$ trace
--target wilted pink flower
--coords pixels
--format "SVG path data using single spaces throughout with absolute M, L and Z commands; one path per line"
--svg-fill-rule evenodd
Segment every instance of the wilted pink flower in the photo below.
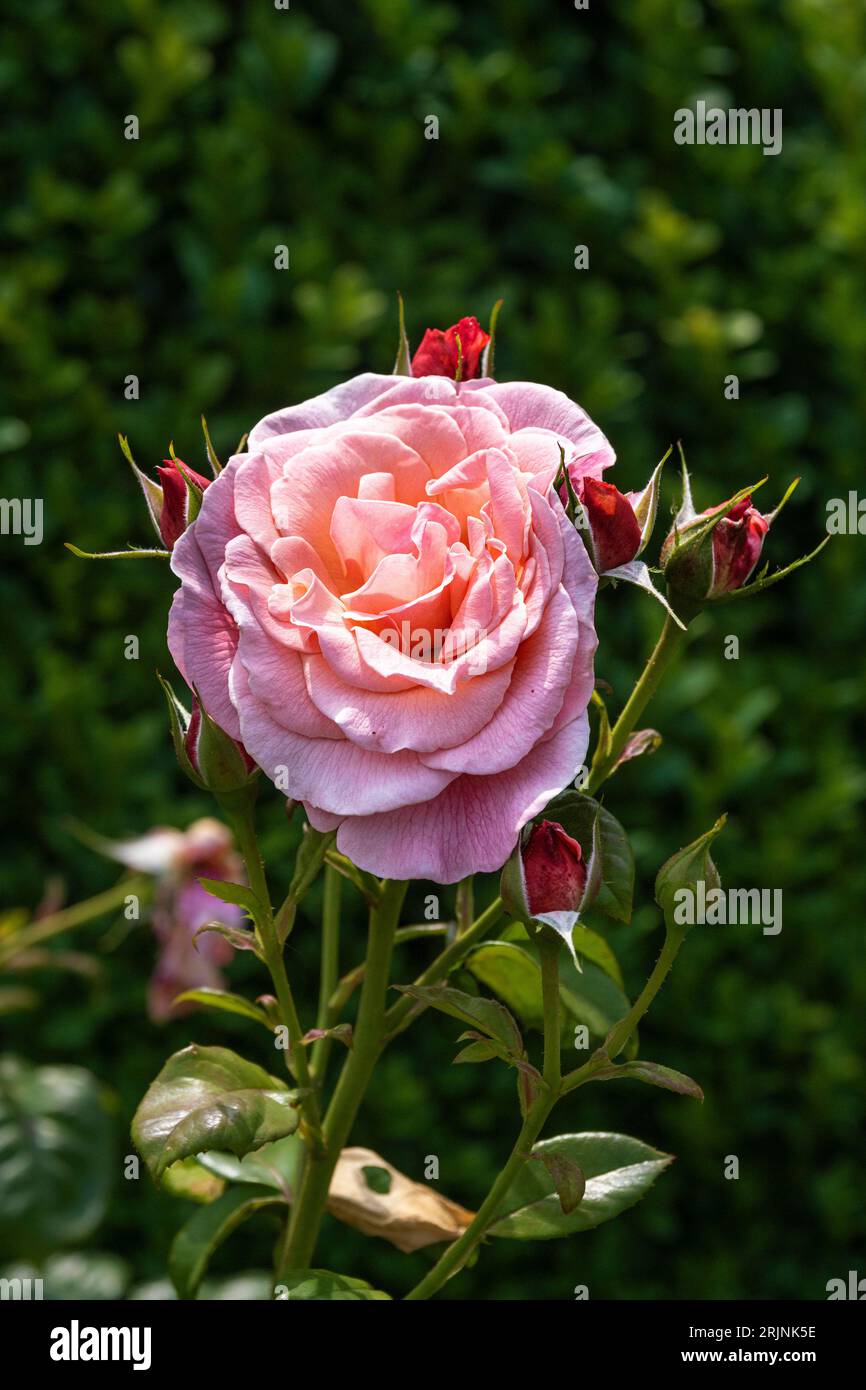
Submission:
M 522 826 L 576 775 L 588 745 L 587 707 L 593 684 L 595 572 L 552 487 L 563 451 L 573 471 L 598 475 L 614 454 L 593 421 L 567 397 L 542 385 L 365 374 L 299 406 L 268 415 L 249 435 L 249 452 L 233 457 L 204 495 L 201 513 L 175 547 L 171 565 L 182 581 L 169 622 L 169 647 L 184 677 L 198 690 L 210 716 L 247 751 L 287 797 L 302 801 L 316 829 L 338 829 L 337 847 L 359 866 L 381 876 L 451 881 L 503 865 Z
M 199 987 L 224 988 L 220 967 L 232 959 L 233 947 L 217 933 L 194 934 L 210 921 L 241 929 L 245 916 L 240 908 L 212 896 L 196 880 L 201 877 L 236 882 L 243 881 L 243 868 L 228 828 L 212 818 L 201 818 L 184 831 L 158 826 L 137 839 L 109 844 L 104 851 L 132 870 L 153 876 L 157 880 L 151 920 L 160 947 L 148 994 L 148 1013 L 156 1023 L 189 1011 L 189 1004 L 172 1008 L 172 1001 L 183 991 Z
M 715 528 L 712 534 L 713 571 L 711 584 L 707 597 L 713 598 L 743 587 L 757 564 L 771 521 L 753 506 L 750 496 L 746 496 L 731 509 Z
M 466 381 L 480 377 L 481 354 L 490 341 L 490 335 L 482 329 L 475 317 L 465 317 L 444 332 L 438 329 L 427 329 L 421 342 L 412 359 L 411 367 L 414 378 L 429 375 L 445 376 L 456 380 L 458 364 L 460 364 L 461 380 Z

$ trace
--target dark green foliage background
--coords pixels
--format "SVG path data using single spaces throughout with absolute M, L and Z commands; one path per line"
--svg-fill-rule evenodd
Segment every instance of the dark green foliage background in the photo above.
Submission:
M 619 485 L 638 487 L 671 441 L 683 439 L 704 507 L 768 472 L 771 506 L 795 474 L 804 480 L 766 547 L 774 564 L 795 559 L 822 536 L 828 499 L 862 486 L 866 364 L 866 24 L 861 0 L 593 0 L 588 14 L 567 3 L 334 0 L 277 12 L 272 3 L 10 0 L 1 56 L 4 260 L 0 298 L 2 495 L 45 498 L 45 542 L 37 548 L 3 536 L 0 759 L 4 780 L 3 902 L 36 904 L 48 876 L 62 874 L 71 901 L 113 882 L 112 868 L 71 838 L 66 816 L 113 836 L 191 820 L 211 808 L 176 772 L 154 670 L 171 670 L 163 637 L 173 578 L 158 562 L 86 565 L 62 550 L 65 538 L 94 550 L 150 539 L 143 505 L 113 438 L 120 429 L 149 469 L 175 444 L 179 455 L 201 468 L 200 411 L 224 457 L 260 414 L 312 395 L 362 369 L 390 370 L 395 344 L 394 291 L 404 291 L 411 337 L 504 299 L 496 375 L 552 382 L 583 403 L 617 447 Z M 722 609 L 695 624 L 691 649 L 651 711 L 664 748 L 615 776 L 606 800 L 634 837 L 643 903 L 632 926 L 610 931 L 634 992 L 659 946 L 650 885 L 662 859 L 729 811 L 716 858 L 726 883 L 784 889 L 784 931 L 775 938 L 747 926 L 696 929 L 642 1034 L 642 1053 L 696 1075 L 708 1095 L 704 1107 L 644 1087 L 588 1088 L 563 1106 L 557 1129 L 621 1128 L 679 1156 L 643 1205 L 595 1233 L 539 1247 L 498 1241 L 443 1296 L 569 1298 L 579 1282 L 595 1297 L 823 1298 L 827 1279 L 866 1268 L 863 898 L 864 539 L 840 537 L 815 564 L 756 602 Z M 88 1065 L 115 1096 L 117 1177 L 107 1218 L 91 1244 L 125 1257 L 137 1281 L 162 1276 L 168 1243 L 189 1207 L 120 1176 L 131 1112 L 167 1052 L 191 1040 L 228 1043 L 272 1064 L 268 1040 L 210 1014 L 157 1030 L 142 1011 L 154 944 L 142 928 L 106 957 L 101 987 L 46 975 L 41 1009 L 6 1021 L 7 1046 L 35 1059 Z M 440 1156 L 442 1190 L 470 1206 L 482 1199 L 517 1124 L 512 1077 L 495 1068 L 450 1068 L 456 1024 L 428 1014 L 384 1059 L 356 1134 L 416 1178 L 428 1153 Z M 784 151 L 674 145 L 672 112 L 702 96 L 721 105 L 782 108 Z M 651 601 L 623 588 L 600 595 L 598 671 L 623 701 L 660 621 Z M 319 1261 L 401 1292 L 426 1266 L 329 1223 Z M 316 893 L 291 940 L 290 963 L 309 1018 L 316 992 Z M 292 853 L 278 796 L 263 794 L 265 841 L 276 885 L 286 886 Z M 217 1268 L 265 1267 L 272 1236 L 265 1220 L 235 1235 Z M 364 946 L 361 907 L 347 891 L 344 957 L 354 961 Z M 266 984 L 245 959 L 232 968 L 234 985 L 256 994 Z M 396 978 L 417 974 L 427 949 L 404 947 Z M 105 923 L 80 931 L 74 944 L 97 950 Z M 141 401 L 123 402 L 126 374 L 140 376 Z M 291 270 L 273 270 L 276 244 L 290 247 Z M 726 634 L 740 635 L 740 660 L 723 659 Z M 590 271 L 573 269 L 574 246 L 590 247 Z M 139 635 L 140 661 L 123 659 L 125 635 Z M 122 138 L 127 113 L 140 116 L 140 140 Z M 723 398 L 726 374 L 740 376 L 740 400 Z M 423 139 L 425 115 L 439 116 L 439 141 Z M 729 1154 L 740 1156 L 740 1181 L 722 1177 Z

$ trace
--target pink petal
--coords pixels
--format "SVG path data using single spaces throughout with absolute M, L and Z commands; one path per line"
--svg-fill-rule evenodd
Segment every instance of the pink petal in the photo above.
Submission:
M 520 829 L 546 806 L 548 801 L 574 777 L 582 764 L 588 744 L 588 720 L 585 712 L 549 741 L 540 744 L 516 767 L 495 777 L 460 776 L 433 800 L 386 814 L 345 819 L 338 831 L 336 846 L 358 866 L 377 875 L 394 878 L 425 878 L 441 883 L 452 883 L 473 873 L 498 871 L 515 846 Z

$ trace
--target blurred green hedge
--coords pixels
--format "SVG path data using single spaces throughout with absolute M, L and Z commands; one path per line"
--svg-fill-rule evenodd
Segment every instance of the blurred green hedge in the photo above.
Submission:
M 170 670 L 163 630 L 174 579 L 153 561 L 88 566 L 61 548 L 68 538 L 91 550 L 149 540 L 143 505 L 114 441 L 120 430 L 148 469 L 168 450 L 202 466 L 201 411 L 223 456 L 259 416 L 365 369 L 389 370 L 395 347 L 394 291 L 404 292 L 411 337 L 503 299 L 496 375 L 549 381 L 581 401 L 618 448 L 620 485 L 635 488 L 672 441 L 683 439 L 702 506 L 767 473 L 772 505 L 795 474 L 803 482 L 765 548 L 775 564 L 797 557 L 821 538 L 827 500 L 861 484 L 866 400 L 866 17 L 860 0 L 636 0 L 591 8 L 501 0 L 477 8 L 423 0 L 363 0 L 278 10 L 271 3 L 10 0 L 2 56 L 5 266 L 0 287 L 2 495 L 45 498 L 45 542 L 37 548 L 3 536 L 0 761 L 4 778 L 3 901 L 35 905 L 49 876 L 62 874 L 72 900 L 111 882 L 111 871 L 69 834 L 69 816 L 111 835 L 189 820 L 210 809 L 175 773 L 154 669 Z M 587 1282 L 592 1297 L 823 1298 L 826 1281 L 866 1262 L 862 1197 L 866 975 L 863 957 L 863 538 L 849 536 L 766 597 L 699 621 L 691 651 L 651 712 L 664 748 L 616 775 L 606 800 L 633 833 L 646 904 L 660 860 L 729 810 L 717 860 L 728 883 L 784 889 L 784 932 L 774 939 L 746 926 L 695 931 L 643 1034 L 643 1053 L 696 1075 L 708 1095 L 704 1106 L 641 1088 L 589 1088 L 564 1106 L 559 1128 L 622 1128 L 677 1154 L 679 1161 L 642 1206 L 589 1236 L 539 1247 L 494 1242 L 444 1296 L 560 1298 Z M 40 1011 L 8 1020 L 7 1044 L 31 1058 L 88 1065 L 115 1095 L 118 1175 L 108 1216 L 92 1243 L 129 1261 L 137 1279 L 157 1278 L 185 1205 L 120 1178 L 131 1112 L 169 1047 L 242 1037 L 236 1024 L 208 1016 L 157 1030 L 142 1015 L 153 944 L 142 930 L 107 958 L 107 979 L 97 992 L 47 978 Z M 454 1027 L 429 1015 L 386 1056 L 356 1134 L 415 1177 L 437 1152 L 443 1191 L 469 1205 L 480 1200 L 508 1145 L 512 1079 L 450 1066 Z M 775 159 L 752 147 L 675 146 L 672 112 L 701 96 L 720 105 L 782 108 L 785 147 Z M 598 672 L 623 700 L 660 619 L 649 600 L 623 589 L 600 596 Z M 424 1265 L 331 1224 L 320 1260 L 402 1290 Z M 611 934 L 635 990 L 657 949 L 657 914 L 648 906 Z M 316 927 L 312 914 L 294 935 L 292 960 L 302 997 L 315 999 Z M 223 1270 L 266 1265 L 270 1235 L 251 1225 L 224 1251 Z M 264 821 L 276 881 L 291 865 L 279 798 L 268 797 Z M 362 917 L 353 905 L 346 953 L 361 949 Z M 741 635 L 740 660 L 723 659 L 726 633 Z M 740 1155 L 740 1181 L 723 1179 L 725 1155 Z M 125 635 L 140 637 L 140 660 L 124 660 Z M 124 378 L 140 377 L 140 400 L 124 401 Z M 289 246 L 290 270 L 273 269 L 277 244 Z M 140 117 L 140 139 L 124 140 L 126 115 Z M 739 375 L 740 400 L 724 399 L 727 374 Z M 589 246 L 589 271 L 573 269 L 578 244 Z M 439 116 L 439 140 L 423 138 L 428 114 Z M 245 961 L 234 978 L 257 986 Z

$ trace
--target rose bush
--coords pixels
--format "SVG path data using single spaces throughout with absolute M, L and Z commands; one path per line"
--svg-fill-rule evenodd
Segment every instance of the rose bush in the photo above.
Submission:
M 235 455 L 203 495 L 200 514 L 173 549 L 172 567 L 181 580 L 169 621 L 172 657 L 213 718 L 290 797 L 303 802 L 316 829 L 338 829 L 337 846 L 361 868 L 392 878 L 427 877 L 443 883 L 502 866 L 523 826 L 574 777 L 586 754 L 596 638 L 593 621 L 596 575 L 553 487 L 563 454 L 572 478 L 599 477 L 615 455 L 586 413 L 561 393 L 537 384 L 365 374 L 303 404 L 269 415 L 252 430 L 247 453 Z

